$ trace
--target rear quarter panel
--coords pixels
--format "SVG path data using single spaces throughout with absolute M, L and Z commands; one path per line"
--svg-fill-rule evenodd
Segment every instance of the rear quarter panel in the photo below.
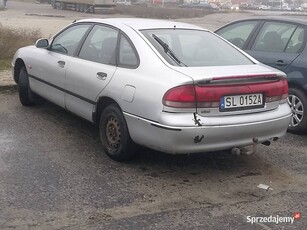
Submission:
M 133 43 L 138 53 L 140 60 L 139 66 L 135 69 L 124 68 L 118 67 L 113 78 L 106 89 L 102 91 L 99 97 L 108 96 L 117 101 L 123 111 L 151 120 L 159 121 L 160 114 L 163 110 L 162 98 L 166 91 L 173 87 L 180 85 L 189 83 L 190 85 L 194 81 L 189 77 L 170 68 L 160 56 L 153 49 L 145 40 L 146 39 L 130 28 L 126 28 L 125 32 Z M 132 100 L 126 96 L 132 94 Z

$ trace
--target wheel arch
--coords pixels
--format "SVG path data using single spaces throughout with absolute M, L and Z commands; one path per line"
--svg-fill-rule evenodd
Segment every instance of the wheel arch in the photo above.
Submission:
M 297 89 L 301 91 L 307 96 L 307 92 L 305 88 L 304 90 L 304 86 L 303 88 L 302 85 L 295 82 L 290 82 L 289 80 L 288 85 L 289 89 L 292 88 L 293 88 Z
M 92 118 L 94 123 L 97 124 L 99 124 L 100 117 L 103 111 L 107 106 L 111 104 L 115 104 L 121 109 L 118 103 L 113 99 L 109 97 L 105 96 L 104 97 L 100 97 L 97 102 L 95 112 L 93 112 Z

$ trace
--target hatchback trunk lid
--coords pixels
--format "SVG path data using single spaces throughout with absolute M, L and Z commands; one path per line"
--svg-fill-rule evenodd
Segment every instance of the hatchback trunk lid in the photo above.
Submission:
M 241 114 L 268 111 L 269 110 L 276 109 L 280 103 L 284 103 L 286 100 L 288 92 L 288 88 L 287 81 L 284 73 L 261 64 L 254 64 L 256 65 L 238 66 L 231 66 L 184 68 L 180 68 L 179 71 L 192 78 L 194 83 L 195 96 L 196 100 L 196 109 L 198 114 L 202 116 L 220 116 Z

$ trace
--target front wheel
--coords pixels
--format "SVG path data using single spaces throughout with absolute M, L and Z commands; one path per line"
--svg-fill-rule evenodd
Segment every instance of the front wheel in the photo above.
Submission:
M 36 104 L 35 98 L 36 96 L 36 94 L 32 92 L 31 88 L 30 88 L 28 75 L 27 71 L 25 67 L 22 67 L 19 73 L 19 78 L 18 82 L 19 90 L 19 98 L 22 105 L 27 106 L 31 106 Z
M 130 136 L 126 122 L 122 112 L 118 106 L 114 104 L 111 104 L 104 109 L 101 115 L 99 127 L 100 136 L 102 143 L 103 148 L 106 154 L 112 159 L 116 161 L 122 161 L 130 159 L 135 153 L 135 145 L 132 140 Z
M 292 115 L 291 122 L 290 122 L 288 130 L 291 132 L 296 133 L 306 133 L 307 131 L 307 117 L 306 113 L 307 105 L 307 98 L 304 92 L 298 89 L 294 88 L 290 88 L 289 91 L 288 102 L 290 106 L 292 111 Z

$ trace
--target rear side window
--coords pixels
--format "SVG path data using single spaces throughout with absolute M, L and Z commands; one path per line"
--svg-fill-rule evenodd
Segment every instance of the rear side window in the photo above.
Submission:
M 295 31 L 290 40 L 285 51 L 287 53 L 296 53 L 300 52 L 303 48 L 305 44 L 305 32 L 304 28 L 300 27 L 298 27 Z
M 246 65 L 253 64 L 253 62 L 238 50 L 213 33 L 207 31 L 183 29 L 159 29 L 155 30 L 143 30 L 142 32 L 162 56 L 172 65 L 201 67 L 204 66 L 218 66 L 241 65 Z M 168 47 L 172 51 L 166 49 Z M 172 52 L 174 55 L 169 54 Z
M 52 43 L 50 50 L 53 51 L 65 54 L 72 56 L 75 54 L 76 50 L 78 47 L 81 40 L 86 33 L 90 27 L 91 25 L 82 24 L 80 25 L 81 24 L 70 27 L 59 34 L 55 37 Z
M 134 48 L 128 39 L 123 35 L 122 35 L 120 40 L 119 51 L 119 66 L 124 67 L 130 68 L 134 68 L 138 66 L 138 62 L 139 62 L 138 56 Z
M 288 45 L 289 45 L 290 39 L 295 31 L 297 27 L 296 25 L 292 24 L 276 22 L 266 22 L 259 33 L 251 50 L 258 51 L 280 52 L 284 52 Z
M 230 42 L 240 48 L 243 48 L 248 38 L 252 32 L 255 28 L 258 23 L 258 21 L 248 21 L 244 22 L 241 22 L 237 23 L 227 26 L 216 32 L 216 33 Z

